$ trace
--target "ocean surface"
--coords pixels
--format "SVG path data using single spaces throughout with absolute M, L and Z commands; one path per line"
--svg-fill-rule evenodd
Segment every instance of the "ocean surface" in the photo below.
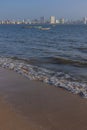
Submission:
M 50 25 L 33 25 L 33 26 L 29 28 L 28 25 L 0 25 L 0 56 L 1 58 L 5 58 L 12 59 L 13 63 L 16 59 L 17 62 L 25 62 L 25 64 L 30 65 L 39 68 L 34 72 L 38 74 L 38 70 L 41 75 L 42 71 L 40 69 L 44 70 L 45 76 L 49 74 L 45 72 L 49 71 L 51 76 L 56 75 L 58 75 L 54 77 L 61 79 L 61 80 L 65 78 L 63 77 L 68 77 L 65 80 L 69 81 L 71 79 L 72 82 L 76 82 L 80 83 L 81 88 L 81 84 L 85 84 L 85 94 L 87 90 L 87 42 L 87 25 L 54 25 L 56 26 Z M 50 27 L 50 30 L 41 30 L 36 26 L 49 27 Z M 76 86 L 75 84 L 74 87 Z

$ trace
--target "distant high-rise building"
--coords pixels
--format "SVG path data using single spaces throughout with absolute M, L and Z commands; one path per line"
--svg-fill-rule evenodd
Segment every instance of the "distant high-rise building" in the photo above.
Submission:
M 56 24 L 59 24 L 61 22 L 58 20 L 56 20 Z
M 55 16 L 51 16 L 50 19 L 50 24 L 55 24 L 56 23 L 56 19 Z
M 86 24 L 87 24 L 87 17 L 84 17 L 83 19 L 83 23 Z
M 41 24 L 45 23 L 45 19 L 44 16 L 42 17 L 40 17 L 40 23 L 43 23 Z
M 64 24 L 65 22 L 64 18 L 61 18 L 60 20 L 60 24 Z

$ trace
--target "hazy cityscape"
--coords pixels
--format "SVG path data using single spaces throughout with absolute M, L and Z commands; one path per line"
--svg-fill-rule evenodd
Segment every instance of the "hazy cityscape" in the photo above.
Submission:
M 0 0 L 0 130 L 87 130 L 87 0 Z
M 37 19 L 37 18 L 32 20 L 30 19 L 17 20 L 11 19 L 13 20 L 6 19 L 8 20 L 0 20 L 0 24 L 87 24 L 87 17 L 85 17 L 79 20 L 70 20 L 62 18 L 58 19 L 54 16 L 50 16 L 49 19 L 45 19 L 45 17 L 43 16 L 41 17 Z

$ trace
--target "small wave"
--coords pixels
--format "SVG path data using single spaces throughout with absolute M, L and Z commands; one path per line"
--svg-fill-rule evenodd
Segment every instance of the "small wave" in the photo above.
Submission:
M 13 60 L 18 60 L 22 61 L 20 60 L 27 62 L 25 63 L 36 64 L 40 64 L 45 63 L 43 64 L 47 63 L 46 64 L 52 63 L 50 64 L 57 64 L 70 65 L 80 67 L 87 67 L 87 61 L 86 60 L 82 61 L 69 59 L 67 58 L 61 57 L 57 56 L 59 57 L 41 57 L 35 58 L 23 59 L 16 57 L 12 57 Z
M 60 57 L 53 57 L 52 59 L 54 63 L 63 64 L 69 64 L 75 66 L 82 67 L 86 66 L 85 67 L 87 66 L 87 62 L 83 61 L 79 61 L 66 58 Z
M 78 40 L 72 39 L 66 39 L 60 38 L 62 39 L 58 39 L 64 42 L 74 43 L 78 42 Z
M 75 48 L 82 52 L 87 53 L 87 47 L 78 47 L 80 48 Z
M 53 85 L 57 87 L 60 87 L 65 89 L 75 94 L 79 94 L 84 97 L 87 98 L 87 84 L 76 80 L 74 77 L 68 74 L 66 74 L 62 72 L 58 72 L 50 71 L 50 70 L 35 66 L 28 64 L 21 60 L 19 60 L 15 57 L 14 59 L 10 58 L 6 58 L 2 57 L 0 59 L 0 66 L 4 67 L 5 68 L 10 68 L 8 69 L 13 70 L 20 74 L 21 74 L 25 76 L 31 80 L 37 80 Z

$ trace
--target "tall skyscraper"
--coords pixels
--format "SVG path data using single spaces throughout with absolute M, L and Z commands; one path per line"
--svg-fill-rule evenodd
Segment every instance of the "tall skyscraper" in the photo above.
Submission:
M 84 17 L 83 19 L 83 23 L 86 24 L 87 24 L 87 17 Z
M 65 22 L 64 18 L 61 18 L 60 20 L 60 24 L 64 24 Z
M 56 23 L 56 19 L 55 16 L 51 16 L 50 19 L 50 24 L 55 24 Z

